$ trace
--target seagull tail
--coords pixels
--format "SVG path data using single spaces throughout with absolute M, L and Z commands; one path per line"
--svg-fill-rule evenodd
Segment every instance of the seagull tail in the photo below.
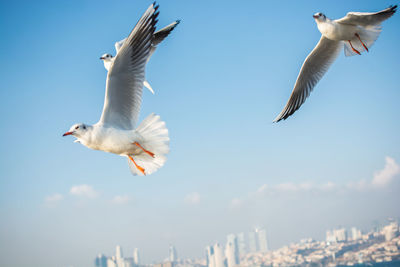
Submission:
M 369 49 L 374 43 L 378 38 L 381 32 L 381 29 L 380 25 L 373 25 L 375 26 L 364 27 L 360 29 L 360 31 L 359 35 L 360 39 L 356 36 L 351 40 L 350 40 L 352 45 L 357 51 L 361 52 L 365 52 L 366 50 L 362 43 Z M 348 41 L 344 41 L 344 48 L 345 56 L 350 56 L 357 55 L 357 54 L 351 47 Z M 360 41 L 361 38 L 362 44 Z
M 154 157 L 151 156 L 145 153 L 142 153 L 138 155 L 130 155 L 135 161 L 137 165 L 145 169 L 145 174 L 148 175 L 153 173 L 163 166 L 167 159 L 166 155 L 169 151 L 169 141 L 168 130 L 164 121 L 162 121 L 158 115 L 153 113 L 146 117 L 135 131 L 144 138 L 140 144 L 143 148 L 152 153 L 154 153 Z M 143 173 L 136 167 L 132 161 L 128 159 L 128 163 L 131 171 L 133 175 L 139 175 L 143 176 Z

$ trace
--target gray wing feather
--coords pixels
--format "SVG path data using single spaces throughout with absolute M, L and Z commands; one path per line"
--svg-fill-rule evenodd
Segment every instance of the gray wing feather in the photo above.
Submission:
M 148 60 L 149 60 L 152 55 L 155 51 L 157 47 L 157 45 L 163 41 L 175 28 L 180 22 L 180 20 L 176 20 L 176 21 L 163 28 L 158 31 L 154 33 L 153 37 L 152 46 L 150 52 L 150 54 Z
M 102 114 L 100 120 L 101 123 L 128 130 L 134 128 L 138 118 L 141 104 L 143 82 L 145 79 L 145 67 L 150 50 L 158 14 L 157 9 L 159 7 L 152 4 L 147 10 L 138 22 L 120 49 L 107 76 L 105 100 Z
M 338 23 L 358 25 L 366 27 L 369 26 L 374 26 L 379 25 L 384 21 L 389 18 L 396 12 L 397 6 L 396 4 L 395 6 L 391 6 L 381 11 L 373 13 L 359 12 L 350 12 L 344 17 L 335 21 Z
M 275 118 L 274 122 L 287 119 L 290 116 L 302 105 L 310 94 L 314 87 L 326 72 L 337 57 L 342 47 L 342 42 L 330 40 L 322 36 L 318 44 L 308 56 L 304 62 L 296 81 L 294 88 L 286 105 L 280 114 Z

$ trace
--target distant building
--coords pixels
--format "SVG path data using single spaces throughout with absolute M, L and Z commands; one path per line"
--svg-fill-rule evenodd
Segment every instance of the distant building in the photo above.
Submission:
M 225 259 L 222 247 L 220 247 L 222 246 L 218 243 L 214 245 L 214 251 L 215 263 L 215 267 L 225 267 Z
M 252 232 L 249 232 L 248 236 L 249 248 L 249 252 L 257 252 L 259 249 L 258 244 L 258 240 L 257 235 L 255 231 L 250 231 Z
M 329 229 L 326 233 L 326 241 L 331 243 L 342 242 L 346 241 L 347 239 L 347 235 L 346 230 L 345 228 L 341 228 L 339 229 L 335 229 L 331 231 Z
M 95 262 L 95 267 L 107 267 L 107 258 L 104 254 L 100 254 L 96 257 Z
M 135 248 L 133 252 L 133 264 L 135 265 L 139 265 L 140 263 L 139 249 L 137 248 Z
M 267 233 L 265 229 L 260 229 L 256 230 L 258 238 L 259 247 L 259 251 L 263 252 L 267 252 L 268 250 Z
M 246 246 L 245 237 L 244 233 L 239 233 L 237 236 L 237 240 L 239 253 L 239 257 L 243 257 L 246 253 Z
M 360 230 L 355 227 L 352 227 L 351 230 L 351 239 L 354 240 L 358 240 L 362 238 L 362 234 Z
M 238 240 L 236 236 L 237 235 L 231 234 L 230 233 L 227 237 L 227 242 L 226 247 L 230 246 L 230 248 L 231 250 L 232 248 L 232 255 L 234 259 L 233 263 L 238 266 L 240 257 L 239 254 Z M 228 257 L 225 252 L 226 257 L 228 258 Z M 234 266 L 233 264 L 232 266 Z
M 113 257 L 107 259 L 107 267 L 117 267 L 114 255 Z
M 227 239 L 228 239 L 225 249 L 225 255 L 226 259 L 227 267 L 234 267 L 239 265 L 239 261 L 237 245 L 237 241 L 235 236 L 233 235 L 229 235 Z
M 206 261 L 207 267 L 215 267 L 215 259 L 214 250 L 213 246 L 207 246 L 206 249 Z
M 176 262 L 177 260 L 177 252 L 174 246 L 172 245 L 170 245 L 169 250 L 169 261 L 172 262 Z
M 399 228 L 398 223 L 394 221 L 384 227 L 383 228 L 381 232 L 385 236 L 385 240 L 388 241 L 392 240 L 395 237 L 399 235 Z

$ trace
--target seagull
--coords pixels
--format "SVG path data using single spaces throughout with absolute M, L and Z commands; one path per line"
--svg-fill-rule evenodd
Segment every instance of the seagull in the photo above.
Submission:
M 138 119 L 141 103 L 143 82 L 145 78 L 145 67 L 152 49 L 152 41 L 159 13 L 157 4 L 153 3 L 145 12 L 120 48 L 107 75 L 105 98 L 103 110 L 100 120 L 94 126 L 82 123 L 74 124 L 63 136 L 71 135 L 77 137 L 75 141 L 91 149 L 104 151 L 126 157 L 132 174 L 141 176 L 151 174 L 163 166 L 166 160 L 166 155 L 169 151 L 169 137 L 165 122 L 161 121 L 160 116 L 151 113 L 136 129 L 135 126 Z
M 152 44 L 149 56 L 147 60 L 148 61 L 156 49 L 158 44 L 162 42 L 175 28 L 180 22 L 180 20 L 177 20 L 172 23 L 158 31 L 153 34 L 153 37 Z M 105 69 L 107 70 L 108 72 L 110 68 L 115 59 L 111 54 L 106 53 L 101 56 L 100 59 L 103 60 Z M 118 55 L 118 53 L 126 40 L 126 38 L 122 40 L 115 43 L 116 54 Z M 154 94 L 154 91 L 148 82 L 145 80 L 143 83 L 145 87 L 149 89 L 152 94 Z
M 315 86 L 335 60 L 344 45 L 345 56 L 361 55 L 362 52 L 367 51 L 377 39 L 381 31 L 381 23 L 392 16 L 396 12 L 397 4 L 376 13 L 350 12 L 344 17 L 337 20 L 332 20 L 328 18 L 322 13 L 317 13 L 313 15 L 318 28 L 322 35 L 317 45 L 305 60 L 298 76 L 292 93 L 286 105 L 279 115 L 275 118 L 274 122 L 278 122 L 286 119 L 294 113 L 305 101 Z

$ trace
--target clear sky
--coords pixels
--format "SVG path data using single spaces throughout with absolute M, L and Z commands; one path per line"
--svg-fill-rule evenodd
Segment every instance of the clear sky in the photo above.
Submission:
M 201 257 L 206 245 L 219 241 L 224 244 L 228 233 L 247 232 L 256 226 L 266 227 L 271 248 L 276 248 L 304 237 L 323 238 L 326 230 L 338 226 L 368 228 L 390 216 L 399 218 L 400 162 L 400 84 L 400 13 L 385 22 L 381 35 L 368 54 L 346 58 L 343 52 L 298 112 L 287 120 L 276 124 L 271 123 L 287 101 L 303 61 L 321 37 L 312 15 L 319 10 L 331 18 L 340 18 L 350 11 L 377 11 L 395 3 L 391 1 L 214 1 L 160 0 L 159 28 L 179 18 L 183 21 L 160 46 L 147 66 L 146 77 L 156 92 L 154 96 L 144 90 L 141 119 L 153 112 L 160 114 L 170 130 L 171 150 L 166 165 L 153 175 L 144 178 L 131 176 L 126 160 L 118 156 L 88 149 L 60 135 L 76 122 L 95 123 L 99 119 L 103 104 L 106 72 L 99 58 L 104 52 L 114 53 L 114 42 L 124 39 L 152 1 L 1 1 L 0 25 L 1 128 L 0 193 L 0 266 L 91 266 L 96 255 L 101 252 L 111 255 L 118 243 L 128 257 L 137 246 L 145 261 L 161 260 L 167 256 L 169 244 L 175 244 L 179 257 Z

